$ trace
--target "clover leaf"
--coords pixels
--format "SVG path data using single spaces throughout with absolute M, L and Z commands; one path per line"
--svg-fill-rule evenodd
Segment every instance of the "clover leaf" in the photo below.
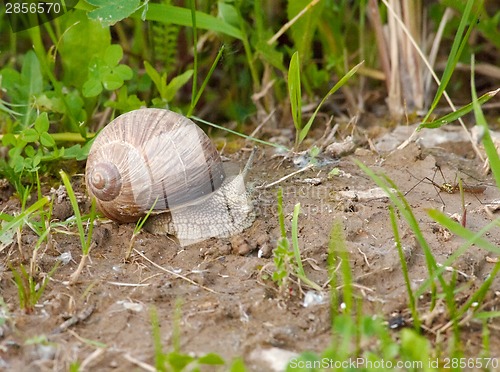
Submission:
M 133 72 L 130 67 L 119 63 L 123 56 L 123 51 L 120 45 L 115 44 L 109 46 L 105 52 L 104 57 L 93 57 L 89 65 L 89 79 L 84 83 L 82 91 L 85 97 L 94 97 L 100 94 L 104 89 L 109 90 L 114 90 L 118 89 L 124 84 L 124 80 L 128 80 L 132 78 Z

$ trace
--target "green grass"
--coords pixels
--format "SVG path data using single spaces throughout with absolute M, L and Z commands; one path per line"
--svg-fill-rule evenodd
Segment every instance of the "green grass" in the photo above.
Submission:
M 357 293 L 352 278 L 349 256 L 343 234 L 343 226 L 341 222 L 335 220 L 330 237 L 329 260 L 331 308 L 332 320 L 330 346 L 320 353 L 304 352 L 289 362 L 287 371 L 321 371 L 332 370 L 346 371 L 350 370 L 365 371 L 388 370 L 401 370 L 395 367 L 400 363 L 407 363 L 405 370 L 426 371 L 438 371 L 437 364 L 432 367 L 431 362 L 436 360 L 440 355 L 432 351 L 431 343 L 425 336 L 421 335 L 419 329 L 402 329 L 398 336 L 399 340 L 394 337 L 382 317 L 363 314 L 361 295 Z M 340 260 L 340 271 L 335 270 Z M 406 266 L 402 266 L 404 271 Z
M 455 299 L 457 282 L 457 273 L 453 272 L 448 282 L 443 275 L 447 267 L 453 266 L 454 262 L 473 245 L 479 247 L 496 255 L 500 254 L 500 247 L 488 241 L 485 237 L 490 230 L 499 226 L 500 219 L 496 219 L 476 232 L 469 230 L 440 211 L 431 210 L 427 213 L 435 221 L 455 235 L 461 237 L 464 242 L 443 263 L 439 265 L 422 233 L 409 204 L 394 182 L 383 174 L 377 174 L 358 161 L 361 169 L 380 187 L 385 191 L 394 206 L 390 208 L 390 215 L 401 266 L 407 289 L 409 307 L 411 311 L 415 331 L 421 332 L 421 317 L 422 305 L 430 306 L 426 309 L 431 312 L 438 300 L 443 299 L 446 305 L 448 321 L 443 327 L 443 331 L 448 328 L 452 328 L 449 355 L 458 358 L 463 358 L 466 351 L 462 349 L 461 336 L 461 322 L 472 317 L 479 319 L 493 318 L 497 316 L 495 311 L 489 313 L 476 311 L 481 308 L 500 269 L 500 263 L 495 264 L 488 276 L 463 304 L 459 304 Z M 429 274 L 429 278 L 423 282 L 417 290 L 411 289 L 408 270 L 402 250 L 400 241 L 396 215 L 405 220 L 415 236 L 426 259 Z M 483 137 L 483 143 L 490 162 L 496 180 L 500 170 L 497 153 L 493 144 L 487 134 Z M 485 133 L 488 133 L 488 128 L 475 94 L 474 73 L 472 73 L 471 86 L 476 119 L 477 123 L 485 128 Z M 487 324 L 483 321 L 483 348 L 484 358 L 490 358 L 489 347 L 489 333 Z M 431 298 L 428 304 L 417 304 L 418 299 L 431 288 Z M 461 370 L 467 367 L 456 365 L 457 370 Z M 396 214 L 394 208 L 398 210 Z
M 226 364 L 223 358 L 214 353 L 209 353 L 201 356 L 195 357 L 180 351 L 180 333 L 181 307 L 182 301 L 177 301 L 176 303 L 173 327 L 172 344 L 172 349 L 168 352 L 164 352 L 160 329 L 160 323 L 156 308 L 152 307 L 150 312 L 151 318 L 152 332 L 155 354 L 155 367 L 156 371 L 167 372 L 177 372 L 199 370 L 205 366 L 220 367 Z
M 75 216 L 75 222 L 77 226 L 82 250 L 82 255 L 78 269 L 70 276 L 70 283 L 76 282 L 85 264 L 90 252 L 92 245 L 92 235 L 96 213 L 95 200 L 92 200 L 90 213 L 88 218 L 87 229 L 85 232 L 84 223 L 74 191 L 70 181 L 64 170 L 59 172 L 63 182 Z
M 33 275 L 29 273 L 22 264 L 17 269 L 12 266 L 10 267 L 16 287 L 18 291 L 19 305 L 26 313 L 33 313 L 35 306 L 39 301 L 43 294 L 51 276 L 54 274 L 59 264 L 59 261 L 51 270 L 41 282 L 41 284 L 37 282 Z
M 304 270 L 302 262 L 301 253 L 298 240 L 298 219 L 300 211 L 300 203 L 296 204 L 293 211 L 291 234 L 292 243 L 290 248 L 290 240 L 288 239 L 285 224 L 285 212 L 283 208 L 283 192 L 281 188 L 278 191 L 278 216 L 281 234 L 281 238 L 278 241 L 277 246 L 273 252 L 273 259 L 275 267 L 272 276 L 273 281 L 278 285 L 281 294 L 285 294 L 290 290 L 292 277 L 294 277 L 299 280 L 299 287 L 301 283 L 320 292 L 322 291 L 322 287 L 308 278 Z

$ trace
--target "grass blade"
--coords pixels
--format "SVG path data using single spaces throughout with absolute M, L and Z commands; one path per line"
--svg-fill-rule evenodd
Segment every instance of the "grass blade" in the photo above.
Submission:
M 299 134 L 302 128 L 302 121 L 301 123 L 302 113 L 301 102 L 302 98 L 301 91 L 300 68 L 300 64 L 299 53 L 295 52 L 292 56 L 289 67 L 288 74 L 288 86 L 289 96 L 292 114 L 292 118 L 296 129 L 296 145 L 300 144 L 299 139 Z
M 441 225 L 449 230 L 454 234 L 468 241 L 470 245 L 474 244 L 484 249 L 496 254 L 500 254 L 500 247 L 497 246 L 480 237 L 479 233 L 484 234 L 483 233 L 484 228 L 478 233 L 474 233 L 474 232 L 464 227 L 459 223 L 453 220 L 447 216 L 443 213 L 437 210 L 429 210 L 428 215 L 433 219 Z M 490 224 L 485 227 L 490 227 L 493 223 L 493 226 L 498 226 L 500 220 L 495 220 Z
M 297 203 L 294 207 L 292 222 L 292 247 L 296 265 L 296 274 L 299 279 L 312 288 L 318 291 L 322 291 L 322 288 L 317 284 L 308 278 L 304 270 L 301 258 L 301 254 L 298 241 L 298 219 L 300 212 L 300 203 Z
M 424 293 L 432 282 L 436 279 L 437 275 L 440 275 L 446 271 L 446 267 L 452 265 L 458 257 L 465 253 L 467 249 L 474 244 L 477 244 L 484 249 L 486 249 L 484 245 L 480 245 L 483 241 L 489 244 L 489 243 L 483 240 L 479 241 L 481 237 L 485 235 L 491 229 L 498 226 L 499 222 L 496 220 L 491 222 L 476 233 L 473 233 L 473 236 L 469 235 L 466 237 L 460 233 L 463 231 L 467 234 L 472 232 L 463 227 L 462 225 L 450 219 L 445 215 L 438 211 L 434 210 L 429 210 L 429 215 L 444 227 L 448 228 L 453 233 L 466 239 L 466 241 L 448 257 L 436 271 L 433 276 L 431 276 L 424 281 L 416 293 L 417 297 Z M 492 246 L 489 248 L 497 249 L 496 247 Z
M 471 32 L 478 18 L 478 14 L 476 14 L 470 22 L 470 26 L 464 36 L 464 32 L 470 16 L 474 2 L 473 0 L 468 0 L 465 7 L 463 14 L 452 45 L 445 69 L 433 101 L 423 121 L 426 122 L 436 107 L 449 82 L 457 64 Z
M 62 169 L 59 173 L 65 186 L 71 204 L 74 212 L 76 224 L 78 229 L 81 244 L 83 253 L 86 254 L 86 251 L 88 251 L 87 242 L 84 229 L 81 215 L 76 197 L 69 179 L 66 173 Z
M 178 25 L 192 27 L 192 19 L 191 10 L 187 7 L 182 7 L 163 4 L 158 4 L 149 2 L 146 16 L 146 20 L 151 21 L 155 21 L 165 23 L 173 23 Z M 200 11 L 196 11 L 196 17 L 197 27 L 201 29 L 209 30 L 222 33 L 240 40 L 244 37 L 239 29 L 226 22 L 222 19 Z M 139 10 L 130 17 L 140 19 L 143 13 Z M 80 8 L 80 6 L 76 6 L 76 8 Z
M 330 90 L 325 96 L 317 107 L 313 114 L 310 118 L 306 124 L 300 131 L 299 135 L 298 144 L 299 144 L 304 140 L 308 133 L 319 111 L 322 106 L 330 96 L 343 86 L 356 72 L 360 68 L 364 61 L 362 61 L 345 74 Z
M 300 254 L 300 250 L 298 242 L 298 217 L 300 213 L 300 203 L 297 203 L 294 207 L 292 222 L 292 245 L 297 266 L 297 270 L 299 274 L 305 276 L 305 274 L 302 263 Z
M 500 270 L 500 262 L 497 262 L 494 267 L 490 274 L 488 275 L 486 279 L 481 285 L 479 289 L 473 293 L 463 306 L 458 310 L 458 316 L 462 316 L 472 307 L 474 303 L 483 303 L 484 299 L 488 293 L 488 291 L 493 283 L 494 279 L 496 279 L 497 275 Z
M 383 179 L 377 175 L 370 169 L 362 163 L 356 160 L 355 163 L 380 187 L 385 191 L 391 201 L 398 209 L 401 214 L 408 223 L 424 253 L 427 267 L 430 277 L 437 278 L 444 290 L 448 287 L 441 274 L 441 273 L 434 274 L 438 268 L 435 259 L 429 246 L 408 203 L 401 192 L 397 188 L 393 181 L 383 174 Z M 430 306 L 433 307 L 436 299 L 436 286 L 433 280 L 431 283 L 432 298 L 433 304 Z
M 280 187 L 278 190 L 278 215 L 280 228 L 281 236 L 282 238 L 286 238 L 286 233 L 284 217 L 283 202 L 283 189 Z
M 191 116 L 194 109 L 198 102 L 214 71 L 221 57 L 224 50 L 224 45 L 222 45 L 208 73 L 195 97 L 193 98 L 188 112 L 186 116 L 189 117 Z M 193 97 L 194 95 L 194 85 L 193 87 Z M 193 84 L 194 82 L 196 80 L 193 80 Z M 192 78 L 195 79 L 195 77 Z
M 414 327 L 416 331 L 419 331 L 421 322 L 420 321 L 418 314 L 416 297 L 412 289 L 410 280 L 405 256 L 403 251 L 398 228 L 397 223 L 396 216 L 394 211 L 394 207 L 391 205 L 389 208 L 390 218 L 395 240 L 395 244 L 398 251 L 401 267 L 408 295 L 409 300 L 409 304 L 412 315 Z
M 489 162 L 497 187 L 500 187 L 500 159 L 495 146 L 491 137 L 486 119 L 485 118 L 479 103 L 477 99 L 477 95 L 475 87 L 475 75 L 474 66 L 475 68 L 474 55 L 471 58 L 471 91 L 473 102 L 474 112 L 476 123 L 476 125 L 480 126 L 484 131 L 482 140 Z M 496 89 L 495 93 L 499 91 L 500 89 Z
M 282 145 L 262 140 L 258 138 L 249 136 L 244 134 L 216 124 L 210 122 L 202 119 L 195 116 L 191 116 L 190 118 L 198 122 L 208 125 L 217 129 L 222 130 L 227 132 L 244 138 L 251 141 L 265 145 L 274 147 L 284 151 L 288 153 L 289 149 Z
M 50 201 L 50 197 L 43 197 L 32 205 L 24 210 L 22 213 L 13 218 L 9 215 L 4 213 L 0 214 L 0 219 L 8 222 L 2 227 L 2 233 L 3 233 L 12 229 L 15 229 L 19 227 L 23 224 L 24 220 L 28 218 L 28 216 L 37 211 L 41 209 Z
M 495 96 L 500 90 L 499 89 L 492 91 L 488 92 L 483 95 L 479 99 L 475 99 L 470 103 L 464 106 L 459 109 L 431 122 L 423 122 L 418 126 L 417 130 L 420 130 L 424 128 L 438 128 L 442 126 L 450 123 L 458 119 L 468 113 L 474 110 L 475 105 L 481 105 L 485 103 Z
M 198 41 L 197 24 L 196 9 L 196 5 L 195 0 L 189 0 L 191 16 L 192 25 L 193 49 L 193 75 L 192 84 L 191 95 L 190 114 L 195 106 L 195 102 L 197 94 L 198 64 Z
M 354 300 L 351 269 L 349 263 L 349 254 L 345 242 L 345 238 L 343 232 L 343 223 L 339 220 L 335 220 L 331 232 L 329 246 L 329 254 L 331 257 L 332 264 L 335 256 L 339 257 L 341 261 L 340 265 L 342 276 L 342 286 L 343 294 L 342 299 L 345 306 L 345 314 L 352 314 L 354 309 Z M 331 301 L 333 314 L 338 310 L 332 307 L 341 303 L 335 304 L 341 299 L 333 292 L 337 289 L 332 287 L 332 297 Z

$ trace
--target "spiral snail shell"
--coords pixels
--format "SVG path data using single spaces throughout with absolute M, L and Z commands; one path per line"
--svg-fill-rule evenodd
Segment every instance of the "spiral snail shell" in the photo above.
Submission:
M 238 233 L 251 225 L 254 219 L 252 204 L 244 182 L 246 172 L 233 174 L 229 172 L 230 166 L 223 164 L 217 150 L 208 137 L 195 123 L 179 114 L 163 109 L 139 109 L 119 116 L 105 127 L 94 140 L 88 156 L 85 174 L 87 188 L 91 197 L 95 197 L 98 209 L 109 218 L 119 222 L 134 222 L 154 208 L 144 227 L 152 233 L 175 235 L 181 245 L 187 245 L 213 237 L 228 237 Z

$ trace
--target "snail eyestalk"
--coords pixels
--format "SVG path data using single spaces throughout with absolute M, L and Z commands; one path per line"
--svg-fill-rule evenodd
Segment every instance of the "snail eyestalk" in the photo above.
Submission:
M 255 155 L 257 151 L 257 146 L 254 146 L 250 155 L 244 168 L 242 172 L 243 178 L 246 178 L 247 175 L 251 168 L 252 168 Z

